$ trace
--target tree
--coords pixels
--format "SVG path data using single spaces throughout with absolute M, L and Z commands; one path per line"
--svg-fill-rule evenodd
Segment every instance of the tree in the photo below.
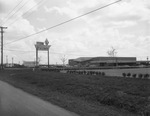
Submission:
M 110 57 L 115 57 L 117 53 L 115 48 L 113 47 L 111 47 L 111 50 L 108 50 L 107 53 Z
M 113 47 L 112 46 L 110 51 L 109 49 L 107 52 L 108 55 L 114 59 L 114 64 L 116 61 L 116 67 L 117 65 L 117 59 L 116 55 L 117 53 L 115 48 Z
M 63 64 L 64 67 L 65 65 L 65 61 L 66 63 L 67 59 L 65 55 L 61 57 L 61 60 Z
M 41 60 L 41 56 L 39 57 L 38 58 L 38 64 L 40 64 Z

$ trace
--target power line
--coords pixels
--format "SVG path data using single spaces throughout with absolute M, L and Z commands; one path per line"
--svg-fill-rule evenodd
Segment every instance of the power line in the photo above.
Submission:
M 23 2 L 23 0 L 19 2 L 10 12 L 6 15 L 1 24 L 3 24 L 3 23 L 10 14 Z
M 54 52 L 50 51 L 51 54 L 59 54 L 64 55 L 64 54 L 68 55 L 79 56 L 87 56 L 89 55 L 85 55 L 81 54 L 83 55 L 79 54 L 74 54 L 66 53 Z M 30 52 L 37 52 L 35 51 L 23 51 L 19 50 L 7 49 L 3 49 L 6 51 L 19 52 L 29 53 Z
M 73 18 L 58 24 L 50 27 L 42 30 L 38 32 L 32 34 L 22 38 L 15 40 L 5 44 L 3 45 L 6 45 L 19 41 L 27 38 L 38 34 L 48 30 L 52 29 L 56 27 L 58 27 L 62 25 L 75 20 L 82 17 L 97 11 L 112 5 L 122 1 L 123 0 L 119 0 L 117 1 L 116 1 L 112 3 L 106 5 L 98 8 L 94 10 L 90 11 L 86 13 Z
M 9 49 L 5 49 L 3 50 L 8 51 L 21 52 L 36 52 L 34 51 L 25 51 L 17 50 Z
M 40 1 L 35 5 L 28 10 L 22 15 L 21 15 L 15 20 L 11 23 L 10 22 L 9 26 L 13 24 L 18 20 L 22 17 L 20 16 L 25 16 L 26 15 L 26 19 L 28 15 L 29 17 L 30 15 L 29 14 L 27 15 L 26 14 L 29 12 L 37 6 L 41 4 L 43 4 L 41 3 L 45 0 L 42 0 Z
M 4 21 L 2 25 L 3 25 L 10 19 L 18 12 L 19 12 L 19 10 L 23 8 L 29 1 L 26 1 L 20 8 L 11 15 L 8 19 Z

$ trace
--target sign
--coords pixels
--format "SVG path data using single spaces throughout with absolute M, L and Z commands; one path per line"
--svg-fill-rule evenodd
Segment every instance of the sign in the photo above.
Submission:
M 49 42 L 46 38 L 45 43 L 45 44 L 44 46 L 44 42 L 36 42 L 36 45 L 35 46 L 37 50 L 46 51 L 48 51 L 51 45 L 47 45 L 49 44 Z
M 46 51 L 48 51 L 50 47 L 50 45 L 44 45 L 36 44 L 35 46 L 37 50 Z
M 49 42 L 46 38 L 45 42 L 40 42 L 36 42 L 35 46 L 36 50 L 36 66 L 38 66 L 38 51 L 41 51 L 39 50 L 43 51 L 47 51 L 48 52 L 47 56 L 48 54 L 48 68 L 49 66 L 49 48 L 52 46 L 47 44 L 49 44 Z M 44 44 L 45 43 L 45 46 Z
M 48 45 L 49 43 L 50 42 L 46 39 L 45 41 L 45 45 Z
M 44 45 L 44 42 L 36 42 L 36 45 Z

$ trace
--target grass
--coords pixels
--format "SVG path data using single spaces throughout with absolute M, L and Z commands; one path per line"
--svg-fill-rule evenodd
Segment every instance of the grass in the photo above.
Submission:
M 0 72 L 0 79 L 9 83 L 17 87 L 22 89 L 27 92 L 31 93 L 45 100 L 49 101 L 66 109 L 77 113 L 83 116 L 129 116 L 140 115 L 141 112 L 145 112 L 147 110 L 146 108 L 149 104 L 148 98 L 150 95 L 150 80 L 145 80 L 114 77 L 94 76 L 81 75 L 73 74 L 68 74 L 53 72 L 47 72 L 37 71 L 33 72 L 29 70 L 14 70 L 10 71 Z

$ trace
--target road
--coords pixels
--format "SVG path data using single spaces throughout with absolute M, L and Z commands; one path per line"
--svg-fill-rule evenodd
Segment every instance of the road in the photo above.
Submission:
M 57 106 L 51 104 L 38 98 L 27 93 L 22 91 L 22 90 L 15 88 L 12 86 L 8 84 L 1 81 L 0 82 L 0 116 L 79 116 L 71 112 L 65 110 Z

